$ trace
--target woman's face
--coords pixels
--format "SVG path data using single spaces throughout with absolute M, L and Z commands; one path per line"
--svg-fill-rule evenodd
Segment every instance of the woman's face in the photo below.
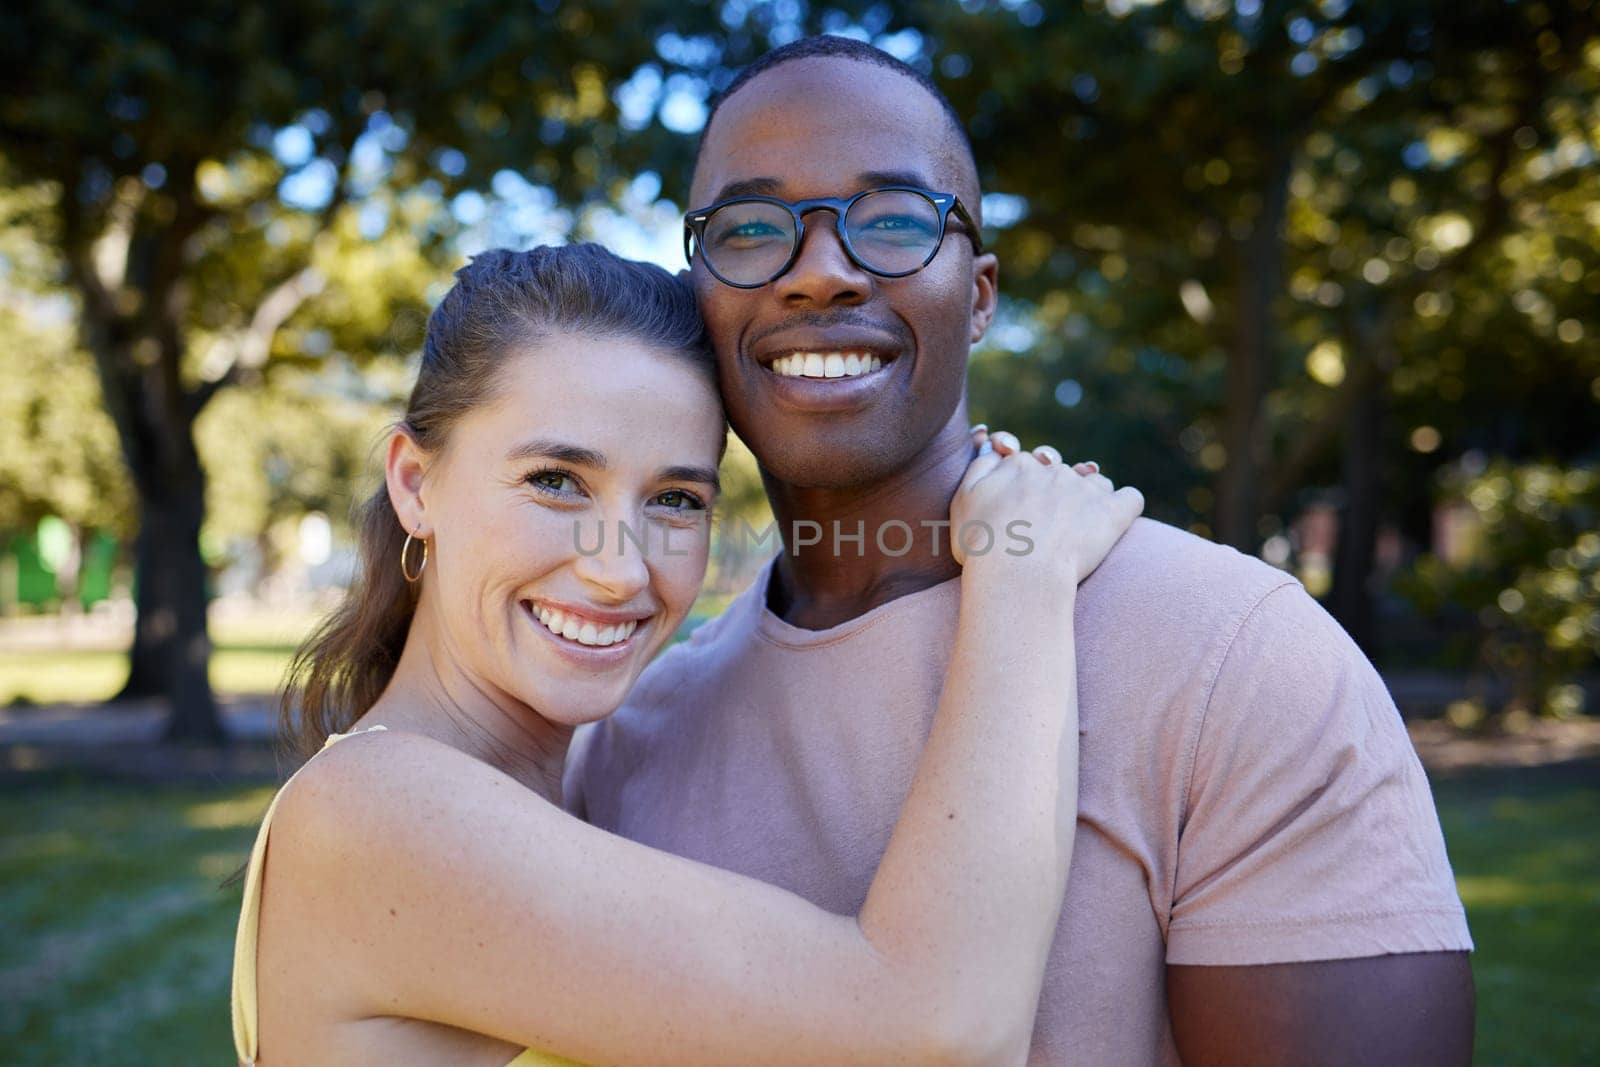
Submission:
M 430 543 L 417 619 L 427 628 L 442 675 L 479 689 L 490 699 L 511 699 L 532 707 L 552 722 L 575 724 L 605 717 L 619 706 L 641 671 L 686 616 L 704 577 L 724 424 L 716 387 L 677 356 L 626 338 L 559 334 L 507 359 L 491 401 L 459 418 L 439 454 L 425 456 L 408 437 L 390 447 L 390 487 L 404 522 L 407 496 Z M 409 478 L 395 451 L 418 456 Z

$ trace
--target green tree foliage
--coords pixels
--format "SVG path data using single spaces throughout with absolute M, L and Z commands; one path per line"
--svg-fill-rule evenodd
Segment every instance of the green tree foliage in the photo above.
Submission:
M 1445 472 L 1441 479 L 1444 502 L 1454 521 L 1448 559 L 1425 555 L 1405 581 L 1412 596 L 1426 609 L 1439 614 L 1470 613 L 1482 625 L 1467 651 L 1468 662 L 1507 683 L 1511 708 L 1568 716 L 1585 710 L 1585 692 L 1572 678 L 1600 659 L 1600 469 L 1593 465 L 1566 468 L 1549 464 L 1516 465 L 1501 460 L 1487 466 L 1464 464 Z
M 76 345 L 73 303 L 55 282 L 59 267 L 52 250 L 26 222 L 50 205 L 53 193 L 46 184 L 0 186 L 0 337 L 6 338 L 0 352 L 0 476 L 0 531 L 30 530 L 46 515 L 60 515 L 79 527 L 129 533 L 129 495 L 112 422 L 105 414 L 93 364 Z
M 1600 371 L 1600 256 L 1594 205 L 1600 198 L 1600 38 L 1592 3 L 1303 2 L 1274 0 L 1042 4 L 1002 2 L 920 7 L 930 61 L 971 121 L 988 188 L 1019 199 L 993 204 L 1017 219 L 996 234 L 1005 288 L 1033 308 L 1014 355 L 990 354 L 974 367 L 974 390 L 983 411 L 1086 453 L 1115 457 L 1124 477 L 1151 488 L 1157 510 L 1250 551 L 1301 505 L 1305 487 L 1338 487 L 1342 531 L 1331 606 L 1358 638 L 1368 638 L 1373 547 L 1380 518 L 1426 542 L 1431 473 L 1468 449 L 1570 457 L 1598 447 L 1592 382 Z
M 0 17 L 0 152 L 22 183 L 48 186 L 54 199 L 35 222 L 53 243 L 77 303 L 79 334 L 95 365 L 139 505 L 136 581 L 140 611 L 128 692 L 166 692 L 174 705 L 171 735 L 195 740 L 221 737 L 207 678 L 206 570 L 199 552 L 207 479 L 196 444 L 195 422 L 219 391 L 257 382 L 290 342 L 282 331 L 321 300 L 344 351 L 358 358 L 397 347 L 401 305 L 421 306 L 425 292 L 396 293 L 381 257 L 370 253 L 364 272 L 381 284 L 331 290 L 318 253 L 352 213 L 370 237 L 398 219 L 434 255 L 452 227 L 449 214 L 416 206 L 509 168 L 575 199 L 601 196 L 655 144 L 648 110 L 625 148 L 612 90 L 650 59 L 661 34 L 715 24 L 709 9 L 664 3 L 571 5 L 470 2 L 445 6 L 384 2 L 192 3 L 158 6 L 54 1 L 8 5 Z M 351 251 L 345 265 L 359 270 L 360 253 Z
M 907 0 L 819 5 L 754 0 L 408 5 L 389 0 L 139 6 L 67 2 L 13 5 L 0 15 L 0 136 L 9 214 L 36 236 L 35 275 L 65 287 L 131 482 L 139 521 L 140 627 L 130 686 L 175 693 L 178 734 L 214 735 L 203 669 L 205 571 L 198 543 L 257 538 L 305 506 L 339 517 L 372 412 L 396 399 L 429 306 L 464 249 L 537 235 L 605 234 L 616 204 L 659 214 L 658 191 L 681 198 L 702 99 L 767 47 L 818 29 L 862 35 L 929 71 L 970 119 L 1008 302 L 972 368 L 975 412 L 1108 466 L 1147 490 L 1152 513 L 1253 551 L 1317 493 L 1339 502 L 1342 527 L 1330 605 L 1359 638 L 1368 638 L 1375 537 L 1381 521 L 1427 543 L 1438 473 L 1468 452 L 1568 465 L 1595 451 L 1600 372 L 1600 167 L 1600 42 L 1594 1 L 1359 0 Z M 754 461 L 739 458 L 739 508 L 759 513 Z M 87 471 L 93 431 L 63 447 Z M 6 247 L 7 286 L 25 259 Z

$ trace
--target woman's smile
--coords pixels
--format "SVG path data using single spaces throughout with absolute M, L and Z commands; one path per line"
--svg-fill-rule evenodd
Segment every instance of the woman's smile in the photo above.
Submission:
M 625 661 L 638 646 L 648 642 L 652 629 L 653 613 L 630 612 L 626 613 L 540 600 L 524 599 L 519 605 L 538 631 L 571 661 L 591 669 L 604 669 Z

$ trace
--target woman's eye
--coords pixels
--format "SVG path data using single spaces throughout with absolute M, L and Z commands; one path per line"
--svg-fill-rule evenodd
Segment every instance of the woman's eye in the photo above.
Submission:
M 693 495 L 681 490 L 670 490 L 657 495 L 652 503 L 676 510 L 704 510 L 705 504 Z
M 564 472 L 551 470 L 532 473 L 527 476 L 525 481 L 532 486 L 552 492 L 565 494 L 575 491 L 576 487 L 574 479 Z

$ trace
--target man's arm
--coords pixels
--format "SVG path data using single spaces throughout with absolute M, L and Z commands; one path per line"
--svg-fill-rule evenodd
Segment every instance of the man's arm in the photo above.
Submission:
M 1383 682 L 1343 631 L 1297 586 L 1287 585 L 1265 596 L 1237 628 L 1214 681 L 1186 787 L 1167 946 L 1169 1010 L 1179 1051 L 1186 1064 L 1460 1064 L 1470 1062 L 1475 1012 L 1468 935 L 1426 778 Z
M 1248 1067 L 1291 1064 L 1301 1067 L 1405 1064 L 1411 1067 L 1469 1064 L 1472 1056 L 1476 995 L 1466 952 L 1431 952 L 1315 962 L 1248 966 L 1170 966 L 1166 969 L 1169 1009 L 1179 1053 L 1186 1067 Z

